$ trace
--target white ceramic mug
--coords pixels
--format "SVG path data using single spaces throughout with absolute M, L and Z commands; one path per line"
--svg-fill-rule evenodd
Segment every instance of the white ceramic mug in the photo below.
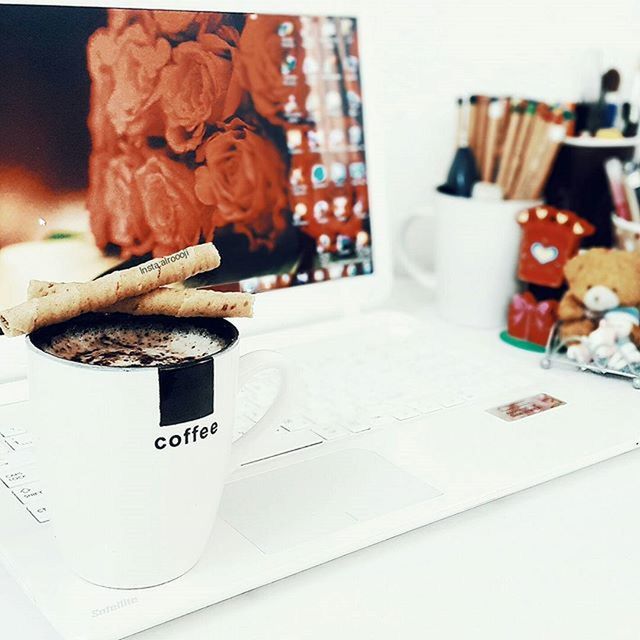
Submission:
M 437 191 L 434 202 L 435 234 L 435 272 L 426 271 L 407 252 L 407 239 L 415 221 L 423 216 L 412 216 L 407 219 L 401 232 L 399 257 L 405 269 L 419 284 L 435 293 L 438 312 L 445 319 L 461 325 L 483 328 L 497 328 L 505 325 L 508 304 L 517 287 L 516 272 L 521 233 L 516 217 L 519 212 L 540 203 L 539 201 L 519 201 L 513 200 L 489 201 L 453 196 Z
M 169 365 L 126 368 L 79 363 L 48 354 L 41 348 L 68 323 L 45 328 L 30 335 L 27 340 L 31 415 L 39 467 L 58 545 L 71 568 L 84 579 L 99 585 L 118 588 L 136 588 L 157 585 L 179 577 L 195 565 L 205 549 L 213 527 L 225 479 L 234 465 L 239 449 L 281 420 L 290 376 L 288 362 L 277 352 L 258 351 L 239 357 L 238 331 L 230 322 L 220 319 L 188 319 L 188 323 L 220 336 L 227 344 L 221 351 L 198 360 Z M 251 430 L 231 444 L 238 386 L 264 368 L 280 371 L 280 390 L 273 404 Z M 90 326 L 110 321 L 105 315 L 95 314 L 73 320 Z M 187 319 L 155 319 L 178 329 Z M 126 323 L 126 316 L 115 320 Z

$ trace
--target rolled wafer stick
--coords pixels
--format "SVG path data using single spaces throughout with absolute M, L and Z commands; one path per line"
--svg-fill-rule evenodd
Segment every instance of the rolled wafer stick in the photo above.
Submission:
M 0 327 L 6 335 L 13 336 L 29 333 L 41 327 L 61 322 L 87 312 L 100 310 L 113 305 L 121 300 L 146 293 L 161 286 L 183 280 L 196 274 L 217 268 L 220 263 L 219 253 L 212 243 L 190 247 L 166 257 L 152 260 L 135 267 L 109 274 L 90 282 L 65 285 L 64 290 L 39 298 L 33 298 L 13 308 L 0 312 Z
M 150 292 L 120 301 L 98 311 L 126 313 L 133 315 L 166 315 L 176 317 L 253 317 L 253 296 L 247 293 L 231 292 L 220 292 L 208 290 L 188 289 L 178 289 L 166 287 L 161 287 Z M 40 298 L 65 291 L 70 285 L 66 283 L 56 283 L 32 280 L 29 285 L 28 292 L 29 298 Z

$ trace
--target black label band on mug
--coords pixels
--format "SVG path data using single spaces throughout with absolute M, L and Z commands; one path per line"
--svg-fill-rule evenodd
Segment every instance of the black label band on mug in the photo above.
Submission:
M 201 362 L 186 366 L 167 369 L 159 369 L 160 421 L 160 426 L 167 426 L 186 422 L 204 417 L 213 413 L 214 405 L 214 370 L 213 357 Z

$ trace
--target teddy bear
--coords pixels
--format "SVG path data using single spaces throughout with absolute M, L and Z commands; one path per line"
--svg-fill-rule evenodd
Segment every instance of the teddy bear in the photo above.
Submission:
M 574 257 L 565 264 L 564 272 L 569 288 L 561 299 L 558 309 L 558 319 L 562 321 L 561 334 L 563 339 L 576 343 L 581 342 L 578 337 L 587 336 L 596 329 L 605 313 L 622 307 L 637 308 L 640 304 L 640 253 L 614 249 L 592 248 Z M 630 340 L 640 347 L 640 327 L 635 323 L 631 328 Z

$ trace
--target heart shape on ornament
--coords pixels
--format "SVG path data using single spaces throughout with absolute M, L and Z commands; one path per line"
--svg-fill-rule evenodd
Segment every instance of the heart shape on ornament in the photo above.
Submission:
M 539 242 L 536 242 L 531 245 L 531 253 L 535 260 L 542 265 L 550 263 L 557 259 L 559 252 L 556 246 L 546 246 Z

